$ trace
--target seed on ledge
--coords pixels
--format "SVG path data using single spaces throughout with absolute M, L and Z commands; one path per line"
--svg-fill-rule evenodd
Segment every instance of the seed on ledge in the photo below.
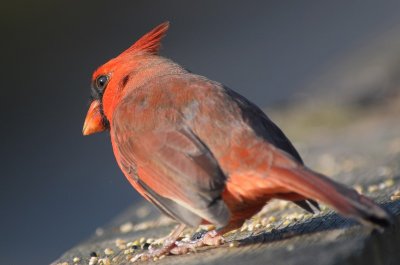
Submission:
M 392 194 L 390 198 L 392 201 L 397 200 L 399 200 L 400 198 L 400 189 L 397 190 Z
M 146 243 L 152 244 L 155 240 L 156 239 L 150 238 L 149 237 L 146 241 Z
M 149 248 L 150 244 L 148 243 L 144 243 L 141 248 L 144 250 L 147 250 Z
M 80 262 L 80 258 L 78 257 L 74 257 L 73 260 L 74 263 L 76 263 Z
M 392 187 L 394 184 L 394 180 L 391 178 L 388 179 L 384 181 L 385 187 Z
M 122 250 L 126 249 L 126 241 L 118 238 L 119 239 L 116 239 L 115 243 L 118 248 Z
M 105 255 L 109 256 L 107 255 L 113 255 L 114 253 L 114 251 L 110 248 L 106 248 L 104 251 Z
M 104 233 L 104 229 L 100 228 L 98 228 L 95 230 L 95 234 L 98 236 L 102 236 Z
M 231 248 L 239 246 L 239 242 L 237 241 L 233 241 L 229 243 L 229 247 Z
M 209 231 L 217 229 L 216 228 L 216 226 L 214 225 L 207 225 L 205 229 L 205 230 Z
M 377 185 L 372 185 L 368 186 L 368 192 L 372 193 L 378 191 L 379 190 L 379 186 Z
M 120 232 L 122 233 L 126 233 L 130 232 L 133 228 L 133 224 L 130 222 L 129 222 L 122 224 L 120 227 Z
M 136 250 L 140 248 L 139 247 L 138 245 L 132 245 L 131 248 L 132 250 Z
M 122 239 L 118 238 L 115 240 L 115 244 L 118 245 L 122 244 L 126 244 L 126 241 Z
M 89 261 L 89 265 L 93 265 L 97 264 L 98 260 L 98 258 L 94 256 L 92 256 Z
M 90 253 L 90 257 L 97 257 L 97 253 L 93 251 L 93 252 Z
M 362 186 L 357 184 L 358 185 L 354 185 L 353 187 L 358 193 L 362 194 L 363 192 L 363 187 Z
M 141 206 L 138 210 L 137 208 L 136 215 L 140 218 L 144 218 L 148 216 L 151 212 L 150 208 L 149 208 L 145 206 L 142 207 Z
M 101 264 L 104 265 L 111 265 L 110 259 L 108 258 L 104 258 L 102 259 L 101 260 Z
M 124 252 L 125 255 L 127 255 L 134 252 L 133 249 L 129 248 L 130 249 L 125 249 Z
M 126 245 L 122 244 L 120 245 L 117 246 L 117 247 L 122 250 L 125 250 L 126 249 Z

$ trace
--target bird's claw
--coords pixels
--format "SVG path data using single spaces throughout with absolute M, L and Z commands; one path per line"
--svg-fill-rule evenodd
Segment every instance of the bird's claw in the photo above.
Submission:
M 223 237 L 216 232 L 218 231 L 213 230 L 204 234 L 201 238 L 187 242 L 179 241 L 174 244 L 177 245 L 168 252 L 175 255 L 178 255 L 185 254 L 191 251 L 196 253 L 196 249 L 200 247 L 207 246 L 218 246 L 224 243 L 225 243 L 225 241 Z
M 201 238 L 187 242 L 182 241 L 168 242 L 168 241 L 163 243 L 165 244 L 161 247 L 156 249 L 151 245 L 146 253 L 142 253 L 135 256 L 130 260 L 133 263 L 140 260 L 145 261 L 151 259 L 158 258 L 161 256 L 170 254 L 175 255 L 180 255 L 185 254 L 191 252 L 196 252 L 198 247 L 209 246 L 218 246 L 226 242 L 225 241 L 224 238 L 214 230 L 211 231 L 206 232 Z
M 133 258 L 129 261 L 133 263 L 139 260 L 144 261 L 151 259 L 158 258 L 164 255 L 165 255 L 169 254 L 170 250 L 174 247 L 169 245 L 167 246 L 163 246 L 160 248 L 159 249 L 149 248 L 147 252 L 138 254 L 133 257 Z

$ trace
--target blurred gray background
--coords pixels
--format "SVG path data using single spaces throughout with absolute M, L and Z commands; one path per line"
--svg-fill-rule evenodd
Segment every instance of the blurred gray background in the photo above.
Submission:
M 0 200 L 0 264 L 48 264 L 69 248 L 94 232 L 95 228 L 105 223 L 122 210 L 139 199 L 138 195 L 130 186 L 116 165 L 107 133 L 88 137 L 81 136 L 82 125 L 88 106 L 90 78 L 93 70 L 128 47 L 139 37 L 166 19 L 171 22 L 171 28 L 165 40 L 161 54 L 176 61 L 192 71 L 223 83 L 239 92 L 262 107 L 278 106 L 283 108 L 292 102 L 326 99 L 337 102 L 356 99 L 360 93 L 386 94 L 394 88 L 393 82 L 398 82 L 400 55 L 400 1 L 231 1 L 137 1 L 66 1 L 25 1 L 3 1 L 1 11 L 1 86 L 0 109 L 2 146 L 0 150 L 1 165 Z

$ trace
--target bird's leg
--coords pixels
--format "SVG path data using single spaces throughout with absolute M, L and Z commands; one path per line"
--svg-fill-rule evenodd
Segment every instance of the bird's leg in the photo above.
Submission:
M 195 252 L 197 247 L 198 248 L 204 246 L 218 246 L 224 243 L 225 241 L 221 233 L 216 230 L 212 230 L 203 233 L 200 238 L 192 240 L 188 242 L 178 241 L 175 245 L 170 251 L 171 254 L 178 255 L 185 254 L 191 251 Z
M 181 224 L 177 226 L 176 226 L 169 236 L 164 240 L 163 245 L 159 248 L 156 249 L 152 247 L 149 247 L 149 249 L 146 253 L 142 253 L 137 255 L 131 259 L 131 262 L 134 262 L 140 259 L 141 260 L 147 260 L 153 258 L 158 257 L 169 254 L 171 250 L 172 249 L 177 246 L 177 241 L 180 236 L 185 228 L 186 226 L 185 224 Z
M 222 228 L 209 231 L 205 231 L 197 238 L 190 240 L 192 241 L 186 242 L 180 241 L 176 242 L 175 246 L 169 252 L 176 255 L 188 253 L 190 251 L 195 252 L 197 248 L 204 246 L 218 246 L 224 244 L 225 242 L 223 235 L 233 230 L 237 229 L 241 227 L 244 221 L 241 219 L 236 221 L 232 221 L 226 226 Z

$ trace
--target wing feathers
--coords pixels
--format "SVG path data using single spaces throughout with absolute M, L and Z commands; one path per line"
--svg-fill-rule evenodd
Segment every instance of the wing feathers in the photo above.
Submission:
M 125 167 L 124 172 L 131 181 L 135 177 L 132 170 L 126 170 L 134 166 L 137 170 L 136 181 L 139 187 L 155 205 L 170 216 L 188 225 L 195 226 L 203 219 L 220 226 L 224 226 L 228 223 L 230 212 L 221 198 L 221 194 L 225 187 L 226 178 L 211 152 L 189 128 L 182 125 L 171 124 L 161 125 L 156 129 L 145 133 L 135 134 L 134 124 L 130 126 L 121 118 L 126 117 L 121 115 L 116 111 L 114 118 L 113 127 L 116 150 L 119 154 L 119 163 Z M 130 112 L 122 111 L 125 115 Z M 124 126 L 119 126 L 120 122 Z

